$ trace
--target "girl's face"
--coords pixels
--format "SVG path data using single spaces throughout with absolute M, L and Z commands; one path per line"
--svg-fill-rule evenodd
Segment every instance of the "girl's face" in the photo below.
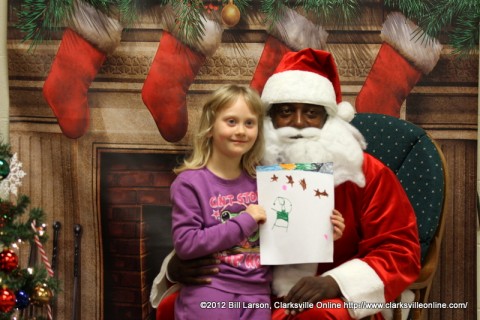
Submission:
M 212 151 L 215 156 L 233 160 L 238 160 L 253 147 L 258 135 L 258 119 L 257 115 L 253 113 L 245 102 L 243 96 L 240 96 L 233 104 L 218 112 L 211 131 L 212 143 Z

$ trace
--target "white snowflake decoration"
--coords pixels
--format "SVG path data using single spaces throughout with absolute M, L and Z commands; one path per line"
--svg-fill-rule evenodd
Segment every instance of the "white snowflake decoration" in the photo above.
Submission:
M 10 164 L 10 172 L 8 176 L 4 179 L 0 181 L 0 199 L 8 199 L 10 194 L 17 195 L 18 187 L 22 184 L 21 180 L 26 174 L 22 169 L 22 163 L 17 160 L 17 154 L 15 153 L 11 159 Z

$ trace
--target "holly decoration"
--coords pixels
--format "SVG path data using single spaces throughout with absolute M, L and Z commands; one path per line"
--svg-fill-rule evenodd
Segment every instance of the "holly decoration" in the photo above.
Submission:
M 155 5 L 172 7 L 177 25 L 179 39 L 187 44 L 197 41 L 204 35 L 205 29 L 201 18 L 203 13 L 211 13 L 218 10 L 219 2 L 229 8 L 225 24 L 234 23 L 239 14 L 244 14 L 258 3 L 260 12 L 264 14 L 267 28 L 271 27 L 281 16 L 286 7 L 302 10 L 306 14 L 313 19 L 327 23 L 336 23 L 340 20 L 347 22 L 355 18 L 361 4 L 361 0 L 304 0 L 300 1 L 274 0 L 236 0 L 234 5 L 239 11 L 231 10 L 230 0 L 214 1 L 188 0 L 158 0 Z M 409 19 L 416 23 L 429 37 L 436 38 L 442 32 L 448 34 L 450 42 L 456 53 L 466 54 L 473 51 L 478 52 L 480 16 L 480 2 L 476 0 L 384 0 L 385 6 L 392 11 L 400 11 Z M 75 1 L 47 0 L 24 0 L 18 14 L 18 22 L 17 27 L 25 34 L 24 39 L 31 40 L 35 44 L 49 37 L 51 32 L 67 24 L 73 10 Z M 99 10 L 108 14 L 117 13 L 123 21 L 128 23 L 134 21 L 140 12 L 153 10 L 153 6 L 147 6 L 143 0 L 95 0 L 78 0 L 91 4 Z

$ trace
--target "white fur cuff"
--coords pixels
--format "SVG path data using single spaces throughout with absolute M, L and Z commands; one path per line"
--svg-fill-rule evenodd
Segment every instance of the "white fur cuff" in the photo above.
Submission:
M 73 30 L 98 49 L 106 54 L 112 53 L 118 46 L 120 44 L 123 27 L 119 21 L 106 15 L 100 11 L 82 1 L 75 1 L 75 8 L 74 15 L 69 26 Z
M 372 268 L 365 262 L 359 259 L 353 259 L 323 274 L 323 276 L 328 275 L 334 278 L 347 302 L 354 302 L 360 304 L 364 302 L 372 302 L 385 303 L 384 290 L 384 284 L 373 268 Z M 349 309 L 350 315 L 355 318 L 362 318 L 376 313 L 381 309 L 358 309 Z

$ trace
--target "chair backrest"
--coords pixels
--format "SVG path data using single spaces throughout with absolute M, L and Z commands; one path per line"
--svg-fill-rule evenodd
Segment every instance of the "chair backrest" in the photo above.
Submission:
M 445 193 L 445 178 L 441 154 L 434 142 L 423 129 L 408 121 L 385 115 L 365 113 L 358 113 L 351 122 L 364 136 L 367 143 L 367 152 L 383 162 L 395 173 L 405 190 L 416 213 L 422 256 L 422 262 L 425 257 L 437 230 L 443 209 Z

